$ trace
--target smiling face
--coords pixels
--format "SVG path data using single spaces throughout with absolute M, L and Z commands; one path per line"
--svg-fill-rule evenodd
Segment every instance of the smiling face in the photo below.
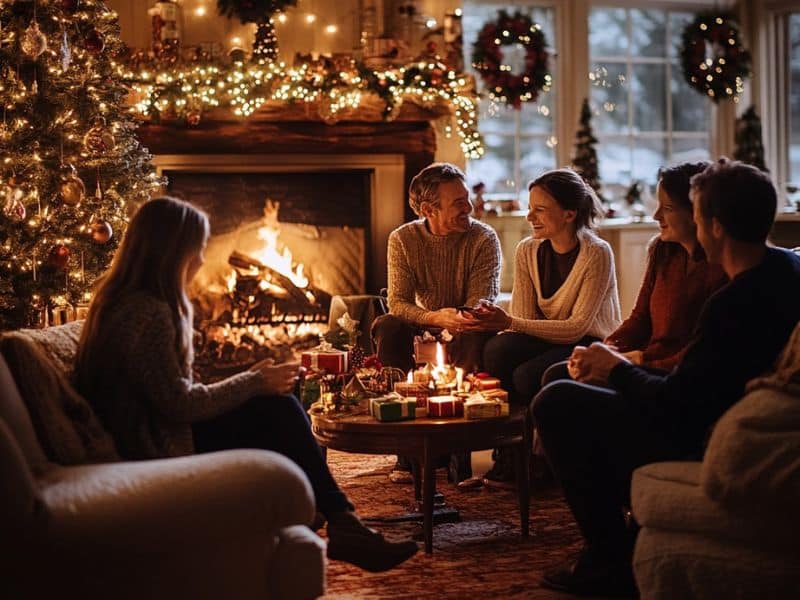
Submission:
M 563 209 L 552 195 L 540 186 L 534 186 L 529 192 L 529 211 L 526 217 L 533 230 L 533 236 L 538 239 L 550 239 L 562 237 L 574 236 L 576 232 L 575 219 L 576 211 Z
M 467 231 L 470 225 L 470 214 L 473 208 L 469 198 L 469 190 L 461 180 L 450 180 L 438 185 L 438 196 L 439 206 L 437 207 L 429 203 L 423 203 L 422 212 L 428 220 L 431 231 L 437 235 L 446 235 L 450 233 Z
M 686 208 L 671 199 L 660 183 L 657 188 L 658 207 L 653 218 L 659 223 L 661 241 L 679 243 L 686 246 L 692 246 L 696 240 L 695 233 L 696 229 L 694 223 L 692 210 Z

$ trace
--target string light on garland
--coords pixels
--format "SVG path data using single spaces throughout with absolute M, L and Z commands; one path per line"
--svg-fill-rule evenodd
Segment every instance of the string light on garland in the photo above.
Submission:
M 552 81 L 552 77 L 548 69 L 549 53 L 545 36 L 539 24 L 532 21 L 530 17 L 518 11 L 511 15 L 504 10 L 499 10 L 497 19 L 486 23 L 481 29 L 473 46 L 472 65 L 479 73 L 489 96 L 492 100 L 505 103 L 519 110 L 523 102 L 536 101 L 541 91 L 549 91 Z M 504 54 L 503 49 L 510 46 L 508 55 Z
M 712 99 L 715 103 L 729 97 L 735 102 L 739 101 L 739 95 L 743 92 L 744 80 L 750 75 L 751 55 L 744 47 L 740 39 L 739 28 L 730 14 L 699 13 L 683 30 L 679 52 L 684 78 L 691 87 Z

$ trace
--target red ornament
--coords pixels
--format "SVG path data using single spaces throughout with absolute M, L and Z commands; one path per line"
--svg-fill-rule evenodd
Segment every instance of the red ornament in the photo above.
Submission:
M 68 14 L 74 14 L 78 8 L 79 0 L 60 0 L 60 3 L 62 11 Z
M 59 270 L 66 270 L 68 266 L 70 255 L 70 251 L 68 247 L 59 243 L 51 248 L 48 258 L 48 263 L 53 267 Z
M 84 46 L 89 53 L 96 55 L 100 54 L 103 50 L 105 44 L 103 36 L 95 29 L 93 29 L 87 33 L 84 39 Z
M 99 220 L 92 223 L 91 228 L 91 236 L 94 241 L 99 244 L 105 244 L 112 238 L 113 232 L 110 224 L 105 221 Z

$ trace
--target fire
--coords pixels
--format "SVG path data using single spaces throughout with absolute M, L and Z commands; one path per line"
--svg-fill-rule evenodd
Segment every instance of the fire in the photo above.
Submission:
M 259 251 L 253 254 L 257 260 L 290 279 L 297 287 L 303 289 L 308 286 L 309 280 L 303 274 L 304 266 L 302 262 L 293 268 L 293 256 L 288 247 L 283 247 L 283 251 L 279 251 L 278 239 L 280 235 L 280 229 L 269 224 L 258 229 L 257 237 L 266 243 Z

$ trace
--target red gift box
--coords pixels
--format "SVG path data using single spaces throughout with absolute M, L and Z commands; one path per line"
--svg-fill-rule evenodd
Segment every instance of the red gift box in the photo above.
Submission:
M 308 369 L 317 371 L 324 370 L 330 374 L 339 374 L 347 372 L 348 368 L 348 352 L 334 349 L 314 349 L 305 351 L 301 355 L 301 364 Z
M 428 399 L 428 415 L 431 417 L 463 417 L 464 413 L 464 399 L 451 396 L 439 396 L 437 397 L 432 397 Z

